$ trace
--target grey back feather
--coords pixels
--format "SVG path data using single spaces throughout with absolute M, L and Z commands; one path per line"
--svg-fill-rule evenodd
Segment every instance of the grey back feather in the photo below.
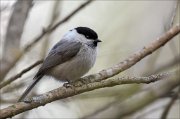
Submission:
M 35 77 L 39 77 L 39 75 L 43 75 L 52 68 L 67 61 L 71 59 L 75 56 L 76 56 L 80 49 L 82 44 L 79 42 L 75 42 L 62 40 L 59 42 L 53 47 L 44 61 L 41 67 Z

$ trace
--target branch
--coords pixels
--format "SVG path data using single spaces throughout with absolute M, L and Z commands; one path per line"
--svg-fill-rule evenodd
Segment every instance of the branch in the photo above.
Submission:
M 91 114 L 90 116 L 85 117 L 85 119 L 104 118 L 121 118 L 125 116 L 129 116 L 129 115 L 134 113 L 139 110 L 151 103 L 157 99 L 160 98 L 165 95 L 180 84 L 180 78 L 178 74 L 179 74 L 178 70 L 176 70 L 176 71 L 172 73 L 164 79 L 163 78 L 163 82 L 159 83 L 157 83 L 149 88 L 148 90 L 142 91 L 139 93 L 124 101 L 120 103 L 116 101 L 111 105 L 107 108 L 101 109 L 101 111 L 100 112 L 95 114 Z M 112 113 L 107 113 L 110 112 Z
M 36 66 L 42 63 L 43 61 L 44 60 L 40 60 L 36 62 L 30 66 L 26 68 L 19 73 L 6 80 L 0 84 L 0 89 L 4 87 L 14 81 L 18 78 L 19 78 L 24 74 L 29 71 Z
M 66 22 L 81 10 L 84 8 L 94 0 L 88 0 L 88 1 L 79 6 L 79 7 L 72 12 L 66 17 L 54 25 L 53 27 L 45 29 L 41 32 L 38 36 L 31 40 L 29 41 L 33 41 L 31 43 L 24 48 L 24 50 L 19 52 L 14 59 L 13 62 L 11 62 L 9 63 L 7 68 L 5 68 L 5 69 L 1 67 L 1 73 L 0 72 L 1 78 L 2 80 L 8 72 L 16 63 L 25 53 L 29 51 L 30 48 L 36 44 L 39 40 L 43 38 L 43 36 L 47 34 L 47 33 L 51 33 L 55 30 L 61 25 Z M 0 65 L 2 66 L 4 64 Z
M 37 107 L 42 106 L 53 101 L 66 98 L 72 96 L 79 94 L 97 89 L 106 87 L 110 87 L 118 85 L 126 84 L 141 83 L 149 83 L 160 80 L 164 78 L 169 76 L 171 74 L 165 73 L 163 74 L 154 75 L 147 77 L 140 77 L 138 78 L 134 77 L 130 77 L 124 78 L 126 77 L 121 78 L 113 79 L 102 80 L 101 82 L 97 82 L 85 84 L 79 87 L 73 86 L 69 88 L 63 87 L 53 90 L 41 95 L 30 98 L 27 98 L 27 101 L 30 101 L 31 103 L 20 102 L 6 108 L 0 110 L 0 118 L 4 118 L 11 117 L 18 114 Z
M 23 32 L 24 26 L 25 23 L 29 12 L 32 6 L 32 1 L 34 0 L 27 0 L 29 1 L 23 0 L 19 0 L 15 3 L 13 12 L 12 14 L 7 28 L 6 37 L 4 45 L 4 47 L 3 51 L 4 51 L 3 55 L 3 59 L 1 63 L 1 67 L 3 63 L 3 70 L 1 70 L 1 79 L 3 79 L 7 72 L 11 67 L 9 64 L 9 63 L 14 62 L 14 59 L 16 56 L 20 51 L 20 42 L 21 36 Z
M 143 49 L 130 56 L 130 57 L 119 63 L 113 67 L 107 69 L 99 72 L 99 73 L 87 76 L 82 79 L 83 80 L 87 83 L 81 86 L 79 87 L 75 85 L 81 81 L 77 81 L 77 83 L 73 84 L 76 87 L 72 88 L 67 88 L 63 87 L 53 90 L 49 92 L 32 98 L 28 98 L 28 100 L 33 100 L 35 101 L 31 103 L 27 103 L 21 102 L 1 110 L 0 113 L 1 117 L 3 118 L 7 117 L 11 117 L 14 115 L 16 115 L 25 111 L 30 110 L 39 106 L 41 106 L 51 102 L 57 100 L 76 95 L 81 93 L 90 91 L 96 89 L 100 88 L 113 86 L 118 85 L 124 83 L 124 84 L 131 83 L 135 83 L 133 82 L 134 78 L 132 81 L 128 80 L 125 80 L 124 82 L 117 79 L 114 79 L 104 80 L 121 72 L 127 69 L 135 64 L 146 56 L 150 54 L 162 46 L 175 36 L 180 32 L 180 28 L 179 25 L 176 25 L 176 26 L 170 29 L 169 31 L 159 38 L 143 48 Z M 41 102 L 39 103 L 34 100 L 39 100 Z M 175 82 L 179 84 L 179 80 Z M 100 81 L 101 82 L 96 82 L 96 81 Z M 140 80 L 136 80 L 136 82 L 138 81 Z M 146 83 L 150 83 L 148 82 L 146 81 Z M 173 85 L 175 85 L 174 82 Z

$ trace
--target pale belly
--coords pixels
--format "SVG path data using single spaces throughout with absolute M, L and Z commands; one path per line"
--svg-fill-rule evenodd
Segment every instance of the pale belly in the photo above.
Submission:
M 78 79 L 88 72 L 91 69 L 95 62 L 96 58 L 96 50 L 95 50 L 84 48 L 85 49 L 81 49 L 79 53 L 73 58 L 71 60 L 57 66 L 50 71 L 52 72 L 49 72 L 49 76 L 50 75 L 57 79 L 57 80 L 66 81 L 70 81 Z

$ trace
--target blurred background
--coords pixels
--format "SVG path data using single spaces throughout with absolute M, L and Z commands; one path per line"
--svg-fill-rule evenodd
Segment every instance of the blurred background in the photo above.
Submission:
M 57 43 L 66 32 L 74 27 L 83 26 L 89 27 L 95 30 L 99 34 L 99 39 L 103 41 L 100 45 L 96 63 L 87 75 L 94 73 L 112 66 L 123 60 L 163 34 L 174 24 L 179 24 L 180 18 L 180 1 L 172 0 L 167 0 L 151 1 L 147 0 L 141 1 L 126 1 L 120 0 L 108 1 L 98 0 L 91 3 L 77 13 L 51 33 L 46 34 L 39 42 L 35 44 L 17 60 L 15 64 L 11 66 L 10 70 L 6 76 L 1 81 L 10 78 L 38 60 L 44 58 L 55 43 Z M 107 88 L 100 89 L 85 93 L 62 100 L 56 101 L 46 105 L 18 115 L 13 118 L 80 118 L 95 112 L 96 110 L 106 106 L 112 102 L 117 101 L 121 102 L 129 98 L 147 86 L 147 84 L 142 85 L 138 84 L 131 84 L 127 85 L 123 85 Z M 32 6 L 30 6 L 25 18 L 20 39 L 18 44 L 14 43 L 13 39 L 9 42 L 15 47 L 20 49 L 18 51 L 23 49 L 32 42 L 33 38 L 41 34 L 44 29 L 55 24 L 59 21 L 63 19 L 79 6 L 86 1 L 84 0 L 52 0 L 34 0 Z M 129 69 L 115 77 L 126 76 L 147 76 L 151 74 L 155 74 L 161 72 L 169 71 L 176 68 L 179 68 L 180 44 L 179 36 L 177 36 L 164 46 Z M 38 65 L 18 79 L 1 89 L 1 95 L 0 99 L 1 103 L 1 109 L 15 103 L 27 86 L 31 83 L 32 79 L 39 67 Z M 1 0 L 0 10 L 1 17 L 0 23 L 1 29 L 0 33 L 1 39 L 0 49 L 1 61 L 8 51 L 6 48 L 6 41 L 8 38 L 8 27 L 10 27 L 11 19 L 15 9 L 17 0 Z M 171 98 L 172 97 L 166 97 L 159 99 L 135 113 L 131 114 L 126 118 L 139 118 L 156 119 L 160 118 L 165 106 L 167 105 Z M 51 77 L 44 77 L 36 87 L 32 91 L 31 95 L 41 94 L 56 88 L 62 86 L 62 82 L 58 82 Z M 174 103 L 167 117 L 171 119 L 176 119 L 180 118 L 180 111 L 179 98 Z M 14 55 L 18 57 L 16 50 L 12 50 Z M 25 1 L 20 7 L 27 7 Z M 23 16 L 19 15 L 17 19 L 14 20 L 14 23 Z M 14 29 L 18 30 L 20 26 L 14 25 Z M 11 63 L 11 58 L 8 59 Z

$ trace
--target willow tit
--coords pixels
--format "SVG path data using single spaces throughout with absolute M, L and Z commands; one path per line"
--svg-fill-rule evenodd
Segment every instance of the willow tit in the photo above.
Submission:
M 78 79 L 90 70 L 94 64 L 96 60 L 97 50 L 97 46 L 100 41 L 96 32 L 91 29 L 87 27 L 78 27 L 71 30 L 65 34 L 62 38 L 51 50 L 43 62 L 43 63 L 39 70 L 33 79 L 35 79 L 34 80 L 30 86 L 28 87 L 20 98 L 19 101 L 23 101 L 24 99 L 31 90 L 36 84 L 44 75 L 51 76 L 58 80 L 63 81 L 71 82 L 76 80 Z

